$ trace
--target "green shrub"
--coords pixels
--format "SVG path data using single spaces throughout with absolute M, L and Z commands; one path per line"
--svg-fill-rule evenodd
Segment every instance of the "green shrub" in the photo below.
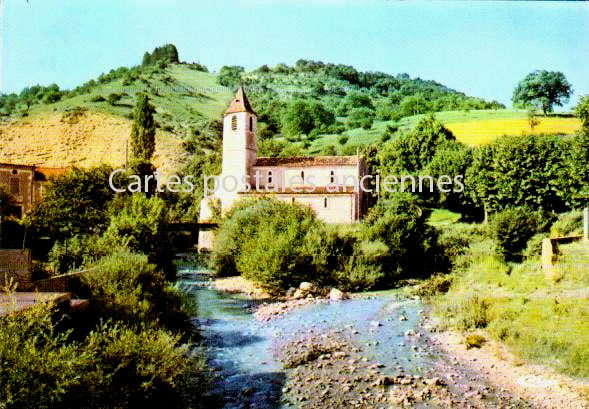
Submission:
M 448 292 L 451 286 L 454 279 L 454 276 L 450 274 L 436 274 L 431 277 L 418 286 L 415 291 L 415 294 L 421 297 L 427 298 L 446 293 Z
M 198 389 L 198 384 L 192 385 L 196 373 L 200 366 L 198 361 L 188 355 L 189 345 L 180 345 L 180 336 L 161 330 L 150 328 L 142 328 L 138 331 L 114 323 L 103 323 L 90 333 L 82 346 L 84 353 L 92 357 L 92 364 L 82 375 L 85 399 L 81 398 L 80 407 L 88 407 L 84 401 L 90 397 L 90 407 L 103 408 L 133 408 L 150 407 L 167 408 L 188 407 L 186 391 Z
M 95 261 L 99 258 L 112 253 L 115 249 L 101 237 L 93 235 L 82 236 L 76 235 L 71 238 L 61 241 L 56 241 L 48 255 L 48 261 L 55 273 L 62 274 Z
M 550 229 L 550 237 L 557 237 L 579 235 L 583 235 L 583 211 L 579 210 L 569 212 L 559 215 L 558 219 L 553 224 Z
M 504 256 L 507 261 L 517 261 L 521 260 L 521 253 L 524 249 L 529 239 L 536 234 L 547 230 L 553 220 L 553 215 L 542 211 L 535 211 L 525 207 L 519 208 L 509 208 L 497 213 L 491 217 L 489 224 L 489 230 L 491 237 L 497 241 L 499 253 Z
M 441 230 L 437 241 L 444 251 L 446 256 L 454 268 L 458 268 L 461 263 L 463 257 L 467 252 L 471 243 L 483 239 L 483 225 L 459 223 L 444 226 Z
M 221 223 L 215 241 L 212 257 L 212 262 L 219 275 L 233 275 L 240 273 L 246 278 L 257 282 L 269 291 L 276 292 L 298 285 L 301 281 L 308 281 L 311 277 L 311 269 L 302 249 L 301 245 L 308 231 L 319 223 L 311 209 L 268 199 L 260 199 L 251 201 L 244 201 L 235 206 Z
M 114 214 L 111 218 L 110 223 L 104 235 L 105 239 L 114 247 L 127 247 L 133 252 L 142 253 L 149 256 L 149 261 L 156 264 L 158 268 L 164 270 L 170 279 L 176 274 L 173 269 L 168 227 L 168 210 L 165 202 L 159 197 L 148 198 L 142 194 L 133 194 L 114 202 L 110 210 Z
M 428 215 L 418 199 L 407 193 L 399 193 L 392 196 L 390 200 L 380 200 L 366 218 L 363 234 L 366 239 L 372 241 L 380 241 L 388 247 L 389 253 L 381 260 L 386 266 L 386 274 L 383 285 L 390 285 L 400 278 L 426 276 L 434 272 L 446 272 L 449 268 L 449 263 L 438 243 L 438 235 L 435 229 L 427 224 Z
M 142 322 L 158 322 L 168 328 L 176 330 L 190 330 L 190 306 L 185 305 L 179 290 L 166 281 L 163 273 L 157 271 L 156 266 L 148 262 L 147 256 L 132 253 L 124 249 L 102 258 L 88 268 L 88 272 L 84 274 L 83 281 L 89 288 L 93 311 L 96 317 L 124 321 L 131 324 Z
M 542 241 L 548 236 L 544 233 L 538 233 L 531 237 L 528 241 L 522 255 L 526 260 L 537 258 L 541 255 L 542 249 Z
M 164 330 L 148 328 L 140 328 L 136 331 L 124 326 L 110 322 L 102 323 L 84 339 L 77 342 L 70 340 L 70 331 L 58 332 L 52 318 L 52 312 L 47 306 L 39 304 L 17 314 L 10 314 L 0 319 L 0 400 L 7 409 L 34 408 L 123 408 L 159 407 L 166 408 L 188 407 L 197 402 L 188 402 L 189 390 L 196 400 L 203 381 L 197 377 L 202 366 L 201 361 L 188 354 L 188 345 L 180 345 L 180 337 Z
M 90 102 L 103 102 L 107 100 L 103 97 L 104 96 L 99 95 L 96 95 L 90 98 Z
M 342 135 L 338 137 L 338 142 L 340 145 L 344 145 L 348 142 L 349 138 L 345 135 Z

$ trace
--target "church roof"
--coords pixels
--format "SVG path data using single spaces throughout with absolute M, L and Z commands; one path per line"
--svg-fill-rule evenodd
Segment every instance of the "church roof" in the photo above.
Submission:
M 252 108 L 242 86 L 240 86 L 234 98 L 225 112 L 225 116 L 232 113 L 247 112 L 256 115 Z
M 298 167 L 325 166 L 354 166 L 358 164 L 359 157 L 354 155 L 355 156 L 326 156 L 304 157 L 258 157 L 254 165 L 255 166 L 275 166 Z

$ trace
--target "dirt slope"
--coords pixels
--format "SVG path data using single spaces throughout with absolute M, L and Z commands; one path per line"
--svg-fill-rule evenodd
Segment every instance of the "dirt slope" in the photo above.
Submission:
M 0 124 L 0 162 L 23 164 L 31 164 L 55 167 L 69 166 L 88 167 L 105 163 L 117 167 L 125 164 L 126 147 L 131 128 L 131 120 L 99 113 L 84 112 L 74 117 L 67 117 L 60 113 L 45 114 L 8 123 Z M 154 160 L 155 165 L 165 173 L 175 171 L 185 158 L 180 142 L 171 134 L 158 130 L 156 134 L 156 149 Z

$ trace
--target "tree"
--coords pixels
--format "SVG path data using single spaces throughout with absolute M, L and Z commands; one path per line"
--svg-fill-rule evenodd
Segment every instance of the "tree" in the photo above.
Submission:
M 245 71 L 243 67 L 239 66 L 223 66 L 220 70 L 217 79 L 217 81 L 220 85 L 233 88 L 238 86 L 241 81 L 241 74 Z
M 568 101 L 573 92 L 572 87 L 562 72 L 539 70 L 529 74 L 522 80 L 518 84 L 514 91 L 512 98 L 512 102 L 516 105 L 520 105 L 526 107 L 532 105 L 542 109 L 544 115 L 552 111 L 554 105 L 561 106 Z
M 284 110 L 281 117 L 282 129 L 287 135 L 292 136 L 303 134 L 308 135 L 313 129 L 331 125 L 335 122 L 335 116 L 332 112 L 325 109 L 321 103 L 314 101 L 310 101 L 298 99 L 289 103 Z
M 100 233 L 106 229 L 109 219 L 108 206 L 114 196 L 114 192 L 110 189 L 108 180 L 113 168 L 105 166 L 85 170 L 74 168 L 63 175 L 49 181 L 46 187 L 43 199 L 32 211 L 26 219 L 28 225 L 35 237 L 48 236 L 53 239 L 63 240 L 76 235 Z
M 171 44 L 167 44 L 160 47 L 156 47 L 151 54 L 147 52 L 143 55 L 142 66 L 153 65 L 160 62 L 167 63 L 173 63 L 171 64 L 179 63 L 179 57 L 177 49 L 175 45 Z
M 586 96 L 581 97 L 576 107 L 575 108 L 575 112 L 577 116 L 581 121 L 584 128 L 589 129 L 589 95 L 584 95 Z
M 540 120 L 536 117 L 537 114 L 535 109 L 529 109 L 527 113 L 528 121 L 529 124 L 532 132 L 533 132 L 536 126 L 540 124 Z
M 150 162 L 155 149 L 155 132 L 156 130 L 154 118 L 155 108 L 149 102 L 148 96 L 144 94 L 139 94 L 135 107 L 133 117 L 133 123 L 131 131 L 131 138 L 132 156 L 135 161 L 146 162 Z
M 402 136 L 394 142 L 392 151 L 396 155 L 390 159 L 395 160 L 395 172 L 403 170 L 410 172 L 417 172 L 427 166 L 434 156 L 436 150 L 439 145 L 446 141 L 453 141 L 455 138 L 451 131 L 444 127 L 442 123 L 436 119 L 433 114 L 430 114 L 421 119 L 412 131 Z
M 571 174 L 572 170 L 569 156 L 575 151 L 573 142 L 554 136 L 533 136 L 525 138 L 518 136 L 505 136 L 490 144 L 479 148 L 474 152 L 472 164 L 467 172 L 464 185 L 474 203 L 491 211 L 497 211 L 512 206 L 520 207 L 527 206 L 533 209 L 542 208 L 546 210 L 560 212 L 569 210 L 571 201 L 578 193 L 582 186 L 583 181 L 577 181 Z M 582 166 L 583 160 L 579 158 L 578 166 Z M 581 173 L 583 168 L 573 172 Z

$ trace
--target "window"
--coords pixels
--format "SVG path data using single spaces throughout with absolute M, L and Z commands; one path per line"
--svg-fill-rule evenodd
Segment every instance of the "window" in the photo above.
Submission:
M 335 183 L 335 173 L 332 169 L 332 171 L 330 171 L 330 183 Z
M 20 194 L 20 179 L 17 177 L 12 177 L 14 178 L 10 178 L 10 193 L 14 195 L 16 195 Z
M 291 203 L 294 204 L 295 203 L 295 199 L 294 196 L 291 200 Z
M 323 205 L 324 203 L 324 208 L 327 208 L 328 206 L 328 201 L 327 197 L 324 197 L 324 201 Z
M 269 185 L 273 183 L 273 174 L 271 170 L 269 172 L 268 170 L 267 181 L 267 182 Z
M 250 115 L 249 122 L 249 131 L 252 132 L 253 132 L 253 119 Z
M 231 128 L 233 131 L 237 130 L 237 117 L 234 115 L 233 114 L 231 121 Z
M 303 182 L 304 182 L 304 171 L 301 171 L 300 176 Z

